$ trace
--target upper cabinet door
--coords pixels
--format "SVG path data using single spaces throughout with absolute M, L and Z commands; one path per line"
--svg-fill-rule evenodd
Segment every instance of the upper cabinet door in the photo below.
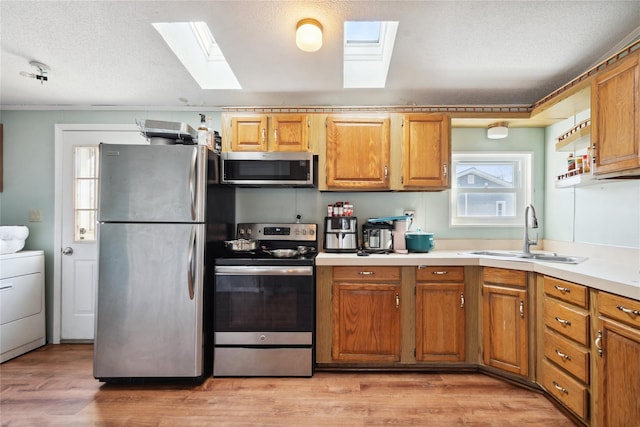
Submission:
M 330 115 L 327 119 L 326 164 L 326 181 L 328 189 L 345 189 L 378 190 L 390 188 L 389 177 L 390 142 L 390 121 L 388 116 L 348 116 Z
M 629 171 L 640 168 L 640 50 L 622 59 L 619 64 L 595 77 L 592 84 L 592 104 L 591 108 L 592 122 L 592 141 L 595 146 L 596 164 L 595 175 Z
M 402 183 L 404 189 L 417 189 L 421 188 L 434 189 L 441 189 L 450 188 L 451 128 L 450 116 L 426 114 L 412 114 L 403 116 L 403 168 Z
M 253 116 L 244 116 L 232 117 L 231 122 L 231 151 L 268 151 L 267 115 L 255 115 Z
M 288 115 L 276 115 L 272 117 L 270 135 L 272 139 L 271 146 L 271 151 L 277 151 L 300 152 L 309 150 L 309 132 L 308 134 L 309 122 L 308 117 L 304 115 L 286 114 Z

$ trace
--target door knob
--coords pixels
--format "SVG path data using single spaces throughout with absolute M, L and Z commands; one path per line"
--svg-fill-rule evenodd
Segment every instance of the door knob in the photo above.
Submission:
M 73 253 L 73 249 L 71 247 L 67 247 L 63 249 L 62 252 L 63 255 L 72 255 Z

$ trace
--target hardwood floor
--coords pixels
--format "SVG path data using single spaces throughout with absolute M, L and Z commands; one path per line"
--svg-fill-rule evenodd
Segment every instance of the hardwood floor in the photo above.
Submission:
M 311 378 L 210 378 L 201 385 L 118 385 L 101 383 L 92 377 L 92 346 L 87 344 L 63 344 L 46 346 L 0 365 L 0 419 L 3 426 L 252 426 L 370 426 L 377 425 L 468 426 L 574 426 L 572 422 L 542 395 L 481 374 L 382 373 L 346 373 L 318 372 Z

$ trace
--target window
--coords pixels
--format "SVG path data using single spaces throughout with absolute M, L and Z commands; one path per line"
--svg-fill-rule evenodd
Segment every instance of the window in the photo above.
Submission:
M 455 176 L 450 194 L 450 225 L 455 226 L 521 226 L 524 220 L 524 208 L 532 199 L 532 153 L 525 153 L 466 152 L 452 154 L 452 166 Z
M 74 242 L 96 241 L 97 200 L 98 182 L 98 146 L 76 146 L 74 152 Z

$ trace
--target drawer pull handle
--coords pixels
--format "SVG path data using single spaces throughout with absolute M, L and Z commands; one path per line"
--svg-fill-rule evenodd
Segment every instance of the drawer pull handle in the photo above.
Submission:
M 421 270 L 422 269 L 426 269 L 426 265 L 418 265 L 417 268 Z
M 555 319 L 558 322 L 565 326 L 571 326 L 571 321 L 567 320 L 561 318 L 556 316 Z
M 554 285 L 554 288 L 564 294 L 566 293 L 570 293 L 571 290 L 568 288 L 562 287 L 558 285 Z
M 640 315 L 640 310 L 628 309 L 621 305 L 617 305 L 616 308 L 621 311 L 625 313 L 634 315 L 636 316 Z
M 464 308 L 465 302 L 464 295 L 461 291 L 460 296 L 460 308 Z
M 561 358 L 565 360 L 571 361 L 571 357 L 568 355 L 563 353 L 557 349 L 555 349 L 555 353 Z
M 0 287 L 0 291 L 13 289 L 14 285 L 10 284 L 11 285 L 8 285 Z
M 520 317 L 523 318 L 524 318 L 524 302 L 525 301 L 521 300 L 519 306 Z
M 595 338 L 594 344 L 596 348 L 598 351 L 598 355 L 601 356 L 603 355 L 602 340 L 602 331 L 600 330 L 598 330 L 596 340 Z
M 396 310 L 399 310 L 400 300 L 399 294 L 397 292 L 395 295 L 395 300 Z
M 368 271 L 360 271 L 359 274 L 362 275 L 374 275 L 375 273 L 376 272 Z
M 553 381 L 553 384 L 556 389 L 566 394 L 568 394 L 568 390 L 565 388 L 561 386 L 555 381 Z
M 445 275 L 449 273 L 446 271 L 435 271 L 431 273 L 434 275 Z

